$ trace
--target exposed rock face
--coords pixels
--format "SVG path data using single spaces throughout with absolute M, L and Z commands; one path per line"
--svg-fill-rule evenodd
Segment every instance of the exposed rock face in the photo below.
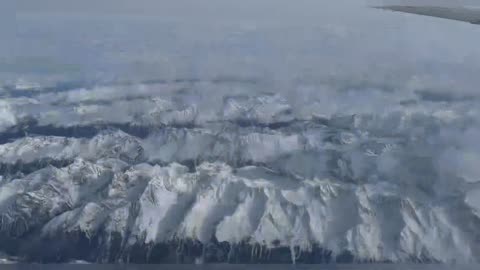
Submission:
M 231 262 L 235 263 L 350 262 L 478 262 L 480 258 L 480 27 L 471 24 L 376 9 L 359 0 L 253 0 L 111 1 L 84 0 L 0 1 L 0 260 L 47 262 Z M 430 0 L 436 3 L 457 0 Z
M 159 86 L 164 91 L 166 86 L 146 85 L 143 93 L 159 96 L 151 99 L 127 99 L 121 87 L 115 94 L 119 100 L 111 103 L 96 101 L 84 100 L 104 88 L 62 91 L 63 98 L 78 99 L 75 111 L 51 125 L 41 114 L 30 114 L 3 132 L 0 150 L 0 251 L 32 261 L 52 262 L 76 260 L 104 262 L 209 262 L 316 263 L 365 261 L 422 262 L 441 261 L 478 262 L 480 251 L 480 206 L 477 198 L 480 187 L 480 149 L 476 143 L 480 134 L 476 99 L 459 99 L 445 95 L 441 97 L 451 100 L 447 109 L 441 100 L 424 100 L 426 96 L 412 92 L 414 102 L 403 102 L 404 94 L 366 90 L 362 94 L 381 99 L 391 97 L 392 108 L 381 114 L 368 110 L 360 113 L 326 114 L 320 102 L 325 94 L 342 101 L 352 95 L 342 91 L 315 93 L 305 89 L 298 96 L 311 96 L 310 100 L 286 100 L 286 93 L 264 94 L 254 91 L 247 94 L 227 94 L 213 90 L 208 100 L 193 88 L 189 90 L 155 92 Z M 118 118 L 109 107 L 120 102 L 130 105 L 116 109 L 127 118 Z M 11 100 L 10 110 L 26 107 L 16 97 Z M 83 114 L 99 114 L 102 123 L 95 123 L 94 117 L 82 118 Z M 30 101 L 29 110 L 35 111 L 32 106 L 48 106 Z M 42 99 L 44 94 L 32 94 L 32 98 Z M 63 113 L 64 106 L 54 108 Z

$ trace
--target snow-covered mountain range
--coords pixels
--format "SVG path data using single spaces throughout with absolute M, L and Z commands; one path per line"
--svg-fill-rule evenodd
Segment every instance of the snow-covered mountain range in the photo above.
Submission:
M 332 85 L 317 88 L 299 87 L 295 93 L 298 98 L 286 97 L 287 93 L 261 93 L 255 80 L 230 80 L 226 82 L 235 90 L 225 93 L 216 89 L 224 83 L 217 81 L 204 82 L 160 82 L 137 85 L 96 87 L 56 91 L 11 88 L 4 91 L 4 110 L 10 110 L 15 119 L 10 126 L 4 125 L 0 150 L 1 179 L 0 186 L 0 249 L 29 260 L 50 261 L 80 260 L 110 262 L 122 261 L 137 262 L 348 262 L 352 261 L 435 262 L 477 262 L 480 251 L 480 181 L 478 169 L 480 150 L 475 142 L 479 136 L 477 98 L 444 93 L 419 91 L 396 93 L 373 87 L 361 90 L 336 88 Z M 329 107 L 344 104 L 349 99 L 391 104 L 380 113 L 377 108 L 359 108 L 352 101 L 342 114 L 328 114 Z M 122 91 L 131 87 L 140 91 Z
M 480 263 L 480 34 L 480 28 L 476 25 L 375 9 L 358 0 L 317 1 L 258 0 L 158 1 L 148 0 L 126 1 L 19 1 L 13 12 L 0 6 L 0 26 L 2 37 L 0 44 L 0 261 L 65 262 L 200 263 L 204 262 L 263 263 L 410 262 Z

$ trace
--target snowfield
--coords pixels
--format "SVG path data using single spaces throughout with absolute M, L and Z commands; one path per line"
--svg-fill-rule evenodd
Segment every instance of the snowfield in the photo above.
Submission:
M 218 17 L 212 7 L 195 4 L 195 12 L 178 4 L 169 4 L 155 12 L 133 9 L 139 14 L 96 14 L 25 11 L 19 14 L 11 41 L 0 45 L 0 237 L 0 253 L 21 260 L 40 262 L 71 262 L 206 263 L 217 262 L 252 263 L 413 262 L 480 263 L 480 46 L 480 28 L 473 25 L 370 9 L 353 1 L 344 0 L 322 6 L 315 1 L 305 0 L 298 4 L 258 4 L 253 13 L 248 4 L 213 2 L 219 11 Z M 13 58 L 7 53 L 12 50 L 18 55 Z

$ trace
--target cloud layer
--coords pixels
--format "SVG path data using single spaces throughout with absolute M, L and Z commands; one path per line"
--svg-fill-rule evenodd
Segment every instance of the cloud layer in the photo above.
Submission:
M 321 250 L 332 260 L 348 257 L 358 261 L 405 261 L 478 262 L 480 211 L 478 196 L 480 188 L 480 151 L 477 141 L 480 136 L 480 48 L 480 29 L 473 25 L 370 9 L 357 1 L 322 2 L 305 0 L 298 3 L 213 1 L 208 5 L 190 1 L 132 6 L 123 2 L 114 8 L 103 3 L 79 6 L 76 11 L 60 5 L 24 6 L 19 2 L 16 28 L 7 32 L 8 41 L 0 46 L 0 251 L 39 261 L 55 260 L 55 256 L 37 247 L 27 235 L 60 247 L 62 260 L 130 261 L 138 250 L 139 262 L 147 262 L 152 250 L 168 243 L 177 250 L 198 245 L 219 252 L 226 242 L 239 259 L 243 245 L 260 258 L 269 252 L 287 249 L 290 261 L 301 261 Z M 215 261 L 204 253 L 183 254 L 191 260 Z M 95 244 L 85 254 L 80 247 L 93 239 Z M 164 263 L 176 252 L 165 252 Z M 214 260 L 229 261 L 225 254 Z

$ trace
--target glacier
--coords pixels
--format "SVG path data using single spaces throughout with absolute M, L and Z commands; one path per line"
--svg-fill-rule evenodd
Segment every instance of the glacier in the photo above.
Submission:
M 6 33 L 0 47 L 0 262 L 204 263 L 480 263 L 480 76 L 480 28 L 472 25 L 371 9 L 358 1 L 342 0 L 320 4 L 316 1 L 231 1 L 209 0 L 215 7 L 190 1 L 169 3 L 159 8 L 155 4 L 98 6 L 70 11 L 55 10 L 30 4 L 16 14 L 15 29 Z

